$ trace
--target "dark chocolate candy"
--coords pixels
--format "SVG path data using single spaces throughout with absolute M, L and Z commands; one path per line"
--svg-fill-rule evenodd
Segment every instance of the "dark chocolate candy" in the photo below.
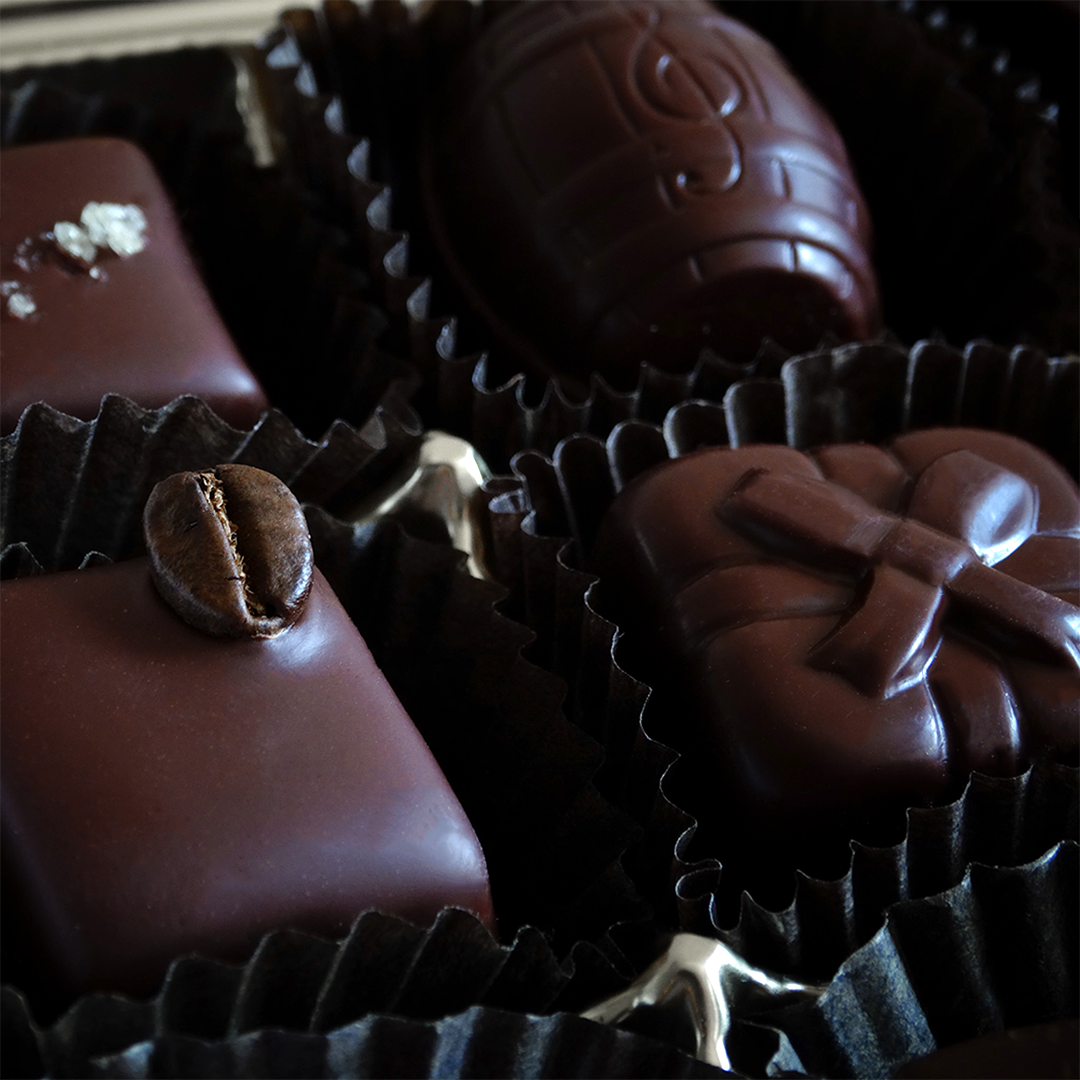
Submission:
M 268 405 L 263 392 L 237 352 L 198 275 L 184 243 L 167 194 L 147 157 L 133 144 L 113 138 L 91 138 L 33 145 L 3 151 L 0 173 L 0 274 L 3 284 L 0 343 L 0 420 L 4 434 L 12 430 L 25 406 L 40 400 L 83 420 L 96 417 L 103 394 L 120 393 L 147 408 L 159 408 L 182 394 L 197 395 L 232 426 L 249 429 Z M 139 209 L 145 219 L 145 229 L 120 221 L 118 252 L 105 241 L 88 247 L 83 212 L 89 203 Z
M 691 755 L 723 809 L 718 826 L 789 852 L 806 869 L 821 848 L 852 837 L 875 842 L 900 808 L 934 802 L 956 791 L 971 770 L 1013 776 L 1037 754 L 1075 757 L 1078 741 L 1080 629 L 1080 497 L 1064 470 L 1040 451 L 1008 435 L 961 429 L 940 429 L 903 435 L 883 449 L 861 444 L 829 446 L 809 454 L 778 446 L 712 449 L 673 460 L 636 479 L 620 493 L 603 524 L 594 555 L 607 607 L 628 632 L 626 645 L 657 653 L 652 675 L 681 706 L 653 710 L 654 735 Z
M 146 559 L 7 582 L 0 588 L 4 703 L 2 735 L 4 887 L 15 886 L 31 916 L 52 972 L 70 992 L 107 988 L 139 993 L 153 990 L 170 960 L 191 950 L 231 960 L 244 958 L 265 931 L 290 926 L 341 936 L 361 910 L 375 908 L 426 924 L 447 904 L 470 910 L 494 925 L 484 857 L 474 832 L 432 755 L 372 659 L 362 639 L 318 570 L 304 612 L 295 624 L 270 638 L 214 638 L 188 626 L 156 593 Z
M 991 1033 L 950 1046 L 913 1061 L 899 1070 L 896 1076 L 905 1080 L 939 1080 L 943 1078 L 979 1080 L 1007 1080 L 1023 1078 L 1034 1080 L 1076 1080 L 1080 1075 L 1080 1020 L 1070 1019 Z
M 668 370 L 688 371 L 707 344 L 731 360 L 750 360 L 767 334 L 795 351 L 812 347 L 830 330 L 847 340 L 871 337 L 879 328 L 877 288 L 867 252 L 872 228 L 838 132 L 767 42 L 705 2 L 587 2 L 522 4 L 496 20 L 470 51 L 441 100 L 422 154 L 424 195 L 435 239 L 468 298 L 524 363 L 585 378 L 595 369 L 619 385 L 635 380 L 642 360 Z

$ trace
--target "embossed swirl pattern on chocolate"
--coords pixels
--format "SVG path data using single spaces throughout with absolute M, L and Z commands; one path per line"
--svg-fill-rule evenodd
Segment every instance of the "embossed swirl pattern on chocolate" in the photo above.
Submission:
M 765 40 L 704 2 L 553 3 L 525 4 L 495 21 L 456 73 L 426 149 L 425 196 L 436 239 L 468 296 L 519 354 L 583 378 L 594 368 L 619 384 L 634 376 L 641 360 L 669 370 L 689 370 L 705 344 L 731 359 L 748 359 L 768 334 L 791 348 L 812 348 L 827 329 L 849 339 L 871 337 L 879 325 L 877 288 L 868 256 L 871 225 L 838 132 Z
M 617 499 L 601 531 L 595 556 L 606 595 L 633 637 L 662 647 L 674 684 L 685 685 L 693 716 L 671 712 L 671 731 L 654 732 L 680 749 L 700 751 L 723 782 L 726 802 L 752 828 L 809 846 L 818 831 L 874 839 L 870 824 L 891 808 L 928 804 L 948 795 L 972 770 L 1013 776 L 1036 755 L 1076 756 L 1080 697 L 1080 500 L 1072 480 L 1044 453 L 1008 435 L 960 429 L 939 429 L 900 436 L 884 449 L 861 444 L 830 446 L 807 455 L 786 447 L 759 446 L 705 451 L 663 465 L 630 484 Z

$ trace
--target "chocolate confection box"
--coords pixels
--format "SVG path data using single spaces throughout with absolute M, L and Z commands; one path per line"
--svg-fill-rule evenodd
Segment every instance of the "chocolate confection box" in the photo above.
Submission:
M 433 59 L 437 70 L 462 42 L 462 30 L 453 28 L 461 12 L 438 22 L 455 5 L 435 5 L 434 33 L 416 38 L 411 20 L 392 4 L 378 4 L 360 28 L 360 45 L 369 62 L 356 70 L 366 92 L 336 111 L 323 63 L 326 39 L 314 34 L 315 18 L 302 12 L 288 17 L 266 51 L 273 61 L 270 79 L 292 94 L 297 79 L 296 107 L 306 123 L 286 107 L 279 115 L 299 177 L 320 195 L 320 202 L 309 202 L 311 192 L 284 196 L 279 177 L 265 184 L 269 174 L 252 172 L 247 164 L 225 155 L 231 177 L 224 181 L 217 155 L 201 154 L 168 176 L 187 176 L 192 185 L 187 221 L 217 301 L 243 350 L 247 340 L 279 358 L 329 323 L 325 316 L 345 290 L 345 330 L 326 347 L 332 357 L 313 384 L 298 388 L 286 361 L 270 359 L 258 371 L 276 405 L 309 436 L 319 437 L 340 416 L 357 425 L 372 415 L 409 415 L 401 406 L 386 407 L 388 385 L 411 393 L 426 426 L 452 428 L 481 445 L 497 465 L 504 469 L 517 452 L 534 446 L 550 453 L 571 432 L 592 431 L 604 437 L 621 420 L 638 417 L 682 429 L 693 428 L 696 406 L 685 406 L 667 423 L 668 409 L 687 398 L 721 400 L 736 381 L 736 399 L 754 399 L 761 407 L 728 410 L 741 425 L 739 438 L 785 439 L 783 395 L 776 382 L 742 383 L 748 371 L 708 356 L 692 375 L 665 379 L 647 371 L 640 387 L 626 394 L 599 385 L 586 404 L 567 399 L 556 389 L 527 383 L 492 350 L 487 356 L 483 330 L 472 326 L 436 265 L 424 263 L 422 238 L 412 247 L 403 244 L 405 230 L 416 239 L 419 221 L 410 212 L 409 189 L 385 143 L 373 138 L 367 148 L 349 136 L 352 105 L 393 140 L 412 131 L 410 110 Z M 582 1008 L 622 985 L 626 977 L 598 954 L 577 947 L 575 975 L 571 976 L 559 948 L 554 959 L 527 935 L 507 952 L 496 952 L 472 938 L 464 948 L 457 928 L 436 927 L 433 938 L 410 937 L 411 949 L 400 944 L 408 935 L 395 925 L 358 926 L 344 956 L 383 955 L 384 993 L 366 1000 L 355 1015 L 340 1010 L 341 976 L 327 992 L 320 973 L 340 970 L 325 945 L 268 939 L 248 970 L 210 973 L 193 960 L 181 963 L 157 1003 L 132 1013 L 124 1005 L 88 998 L 63 1025 L 42 1030 L 30 1025 L 16 995 L 5 996 L 5 1016 L 29 1035 L 30 1054 L 52 1074 L 79 1074 L 92 1056 L 105 1074 L 124 1068 L 130 1072 L 179 1071 L 257 1075 L 267 1070 L 270 1054 L 285 1052 L 272 1035 L 240 1036 L 275 1026 L 323 1031 L 347 1022 L 365 1009 L 401 1016 L 438 1016 L 481 1003 L 532 1012 Z M 807 25 L 835 38 L 832 48 L 855 60 L 856 73 L 843 78 L 866 79 L 866 70 L 890 55 L 894 66 L 881 65 L 890 75 L 905 70 L 906 57 L 935 58 L 915 93 L 893 101 L 888 117 L 906 116 L 908 138 L 932 128 L 936 135 L 898 166 L 879 167 L 878 182 L 894 192 L 928 177 L 927 161 L 949 162 L 949 169 L 932 171 L 934 183 L 978 204 L 985 217 L 975 214 L 945 240 L 938 237 L 939 219 L 927 222 L 920 233 L 911 233 L 910 222 L 888 221 L 894 232 L 882 278 L 897 284 L 932 265 L 945 281 L 956 262 L 928 260 L 927 252 L 952 251 L 965 269 L 984 264 L 974 252 L 996 251 L 982 278 L 963 279 L 970 291 L 956 294 L 948 311 L 902 299 L 900 316 L 887 322 L 892 331 L 912 340 L 941 328 L 956 343 L 981 333 L 1007 343 L 1024 339 L 1049 348 L 1050 355 L 1075 347 L 1075 332 L 1062 328 L 1076 307 L 1067 300 L 1069 278 L 1053 268 L 1055 244 L 1047 240 L 1046 219 L 1034 227 L 1027 211 L 1020 213 L 1014 195 L 1036 176 L 1035 194 L 1045 195 L 1046 128 L 1040 117 L 1043 103 L 1025 79 L 994 65 L 995 50 L 935 19 L 907 21 L 898 43 L 881 52 L 882 38 L 863 39 L 856 30 L 829 23 L 830 5 L 802 5 L 771 16 L 763 5 L 731 5 L 747 9 L 768 36 L 798 38 Z M 1075 975 L 1064 969 L 1029 1017 L 1015 1003 L 1031 991 L 1032 979 L 1018 977 L 1016 956 L 1000 963 L 994 991 L 968 995 L 975 1004 L 951 1014 L 941 1001 L 926 1003 L 931 979 L 916 963 L 909 963 L 908 978 L 914 990 L 906 996 L 883 992 L 894 972 L 887 963 L 873 971 L 861 951 L 848 955 L 874 928 L 871 920 L 854 932 L 848 924 L 825 934 L 823 973 L 832 972 L 838 959 L 849 958 L 834 980 L 831 1004 L 809 1017 L 794 1017 L 782 1036 L 795 1048 L 800 1070 L 819 1075 L 873 1075 L 941 1041 L 973 1033 L 1003 1016 L 1010 1023 L 1075 1009 Z M 511 483 L 498 482 L 504 494 L 496 510 L 513 509 L 514 514 L 492 514 L 492 533 L 506 545 L 495 549 L 512 590 L 502 609 L 530 622 L 539 636 L 528 657 L 566 676 L 572 696 L 566 708 L 573 719 L 596 714 L 597 658 L 609 650 L 603 632 L 580 646 L 577 624 L 594 620 L 580 596 L 583 580 L 574 569 L 561 566 L 555 556 L 566 534 L 559 527 L 520 530 L 517 512 L 530 505 Z M 1032 777 L 1008 795 L 993 790 L 983 802 L 978 795 L 949 811 L 951 825 L 930 822 L 908 865 L 922 884 L 904 895 L 939 894 L 961 878 L 968 862 L 987 850 L 985 838 L 1001 818 L 1020 822 L 1006 863 L 1031 866 L 1060 839 L 1060 809 L 1071 797 L 1056 778 Z M 964 392 L 982 424 L 1025 427 L 1025 434 L 1047 432 L 1057 440 L 1059 458 L 1073 455 L 1075 419 L 1067 404 L 1076 387 L 1038 356 L 1039 349 L 1018 353 L 981 345 L 969 348 L 960 361 L 950 349 L 929 352 L 947 359 L 913 365 L 920 380 L 957 391 L 957 368 L 993 370 L 979 389 Z M 637 881 L 654 882 L 671 874 L 673 839 L 691 823 L 677 805 L 657 797 L 660 777 L 673 761 L 666 752 L 637 735 L 635 721 L 617 728 L 621 735 L 593 727 L 610 756 L 598 781 L 642 822 L 647 837 L 625 862 Z M 90 73 L 85 68 L 69 83 L 85 95 L 80 98 L 40 83 L 28 89 L 8 72 L 4 86 L 20 91 L 20 114 L 45 135 L 75 134 L 108 115 L 123 131 L 139 130 L 147 144 L 165 143 L 161 133 L 172 132 L 173 148 L 189 139 L 190 117 L 168 120 L 99 94 L 101 85 L 113 76 L 109 63 Z M 795 916 L 750 915 L 765 924 L 760 932 L 743 926 L 732 941 L 763 964 L 799 953 L 800 935 L 834 925 L 845 894 L 822 897 L 808 884 Z M 708 911 L 716 870 L 697 862 L 690 867 L 676 865 L 679 891 L 656 890 L 657 925 L 681 925 L 714 933 Z M 528 1047 L 557 1044 L 566 1031 L 558 1017 L 548 1044 L 524 1033 L 520 1023 L 502 1026 L 481 1009 L 449 1038 L 464 1041 L 481 1056 L 488 1037 L 499 1062 L 526 1060 Z M 856 408 L 873 415 L 908 376 L 909 363 L 884 348 L 889 374 L 869 376 L 859 362 L 820 361 L 855 385 L 878 387 L 856 399 Z M 262 318 L 251 318 L 251 293 L 282 298 L 260 309 L 287 314 L 301 284 L 310 280 L 313 264 L 327 285 L 316 290 L 308 320 L 288 338 Z M 871 1016 L 882 1001 L 890 1018 L 874 1035 L 879 1045 L 896 1044 L 891 1055 L 859 1057 L 857 1014 Z M 276 239 L 268 251 L 259 220 L 302 222 L 302 256 L 281 252 Z M 1066 889 L 1045 887 L 1046 869 L 1023 869 L 1025 902 L 1036 907 L 1050 896 L 1076 908 Z M 905 922 L 911 937 L 888 938 L 876 947 L 879 955 L 905 948 L 908 959 L 932 908 L 915 907 Z M 629 682 L 617 668 L 610 671 L 621 692 L 601 709 L 638 715 L 645 690 Z M 1018 288 L 1017 275 L 1000 273 L 1011 257 L 992 240 L 1006 234 L 1020 237 L 1024 255 L 1017 265 L 1041 267 Z M 348 1070 L 339 1050 L 318 1066 L 310 1048 L 290 1043 L 291 1065 L 298 1072 Z M 976 854 L 962 845 L 942 853 L 937 840 L 959 820 L 978 820 Z M 615 937 L 638 968 L 651 957 L 652 925 Z M 602 1074 L 594 1053 L 599 1037 L 580 1029 L 570 1041 L 577 1069 Z M 592 905 L 592 922 L 601 934 L 633 907 L 608 896 Z M 466 604 L 438 626 L 447 627 L 490 619 L 491 596 L 485 593 L 482 604 Z M 927 388 L 907 422 L 953 422 Z M 237 263 L 269 268 L 257 289 L 230 294 Z M 962 101 L 939 102 L 937 79 L 957 85 L 944 71 L 954 72 L 960 56 Z M 784 351 L 766 347 L 750 374 L 775 375 L 785 357 Z M 250 210 L 255 225 L 241 244 L 220 244 L 220 237 Z M 340 508 L 374 484 L 374 476 L 343 480 L 344 494 L 331 505 Z M 1068 940 L 1048 932 L 1038 957 L 1076 955 Z M 148 1037 L 204 1039 L 204 1048 L 149 1048 Z M 351 5 L 330 5 L 323 10 L 321 34 L 337 15 L 350 35 Z M 469 978 L 451 978 L 439 957 L 471 957 Z M 563 473 L 583 490 L 589 471 L 565 448 L 559 457 L 578 462 Z M 906 1045 L 896 1036 L 921 1012 L 925 1018 L 919 1038 Z M 25 494 L 10 498 L 4 510 L 32 522 Z M 4 130 L 18 138 L 18 111 L 6 96 Z M 991 953 L 1009 936 L 1007 919 L 1001 918 L 988 938 Z M 52 545 L 77 560 L 86 549 L 67 536 Z M 543 595 L 545 582 L 555 583 L 569 606 L 554 607 Z M 824 378 L 817 401 L 826 414 L 837 379 Z M 360 210 L 365 223 L 359 231 L 341 212 L 342 199 Z M 212 420 L 204 416 L 196 426 L 212 444 L 223 438 Z M 954 148 L 949 136 L 973 118 L 978 138 L 966 136 Z M 956 933 L 955 971 L 972 932 L 969 925 Z M 351 359 L 358 350 L 374 360 L 363 367 L 358 389 Z M 344 344 L 360 310 L 361 347 Z M 212 1010 L 195 1005 L 209 984 L 217 987 Z M 809 62 L 829 69 L 829 50 L 816 52 L 811 44 Z M 121 1051 L 136 1043 L 124 1064 L 103 1061 L 102 1055 Z M 354 1071 L 383 1072 L 362 1051 Z M 526 599 L 520 581 L 531 576 L 541 598 Z M 167 112 L 190 96 L 164 92 Z M 429 971 L 443 971 L 428 994 L 421 985 Z M 346 229 L 335 237 L 320 220 L 324 215 Z M 972 984 L 957 974 L 957 995 L 963 999 Z M 531 476 L 536 458 L 521 459 L 518 471 Z M 370 459 L 373 472 L 391 464 L 376 452 Z M 215 106 L 215 114 L 235 126 L 232 110 Z M 355 1032 L 342 1035 L 336 1046 L 356 1046 Z M 671 1058 L 664 1068 L 674 1075 L 687 1064 Z M 309 1018 L 312 999 L 324 1011 L 316 1023 Z M 498 992 L 481 989 L 497 970 Z M 951 865 L 944 875 L 926 867 L 940 861 Z M 1050 401 L 1051 419 L 1031 403 Z M 795 13 L 800 32 L 784 25 L 788 14 Z M 64 70 L 42 73 L 64 85 Z M 940 128 L 925 124 L 928 110 L 940 119 Z M 1060 219 L 1050 212 L 1051 233 L 1063 227 Z M 751 1076 L 764 1066 L 746 1061 L 745 1072 Z M 927 35 L 940 52 L 923 53 Z M 908 855 L 889 855 L 894 865 L 905 865 Z M 1025 148 L 1012 159 L 1007 151 L 1015 142 Z M 63 487 L 51 468 L 48 487 Z M 1047 920 L 1049 926 L 1068 925 L 1068 917 Z M 855 50 L 843 34 L 856 35 L 861 47 Z M 324 487 L 313 499 L 325 503 L 330 496 Z M 624 746 L 627 730 L 641 746 Z M 432 965 L 417 964 L 416 956 L 432 956 Z M 829 430 L 818 439 L 849 437 Z M 1004 1007 L 993 995 L 1006 986 Z M 857 157 L 859 141 L 849 138 L 849 149 Z M 287 271 L 285 289 L 279 289 L 281 268 Z M 392 973 L 409 971 L 405 985 Z M 540 480 L 528 495 L 547 490 Z M 527 700 L 530 690 L 525 687 L 515 701 Z M 333 428 L 340 438 L 346 427 L 336 423 Z M 38 524 L 36 530 L 47 535 L 50 526 Z M 137 95 L 142 76 L 132 77 Z M 951 897 L 944 902 L 953 910 L 958 902 Z M 329 182 L 337 201 L 326 197 Z M 991 145 L 990 159 L 979 154 Z M 330 33 L 333 48 L 343 47 Z M 956 149 L 956 159 L 941 147 Z M 407 1027 L 418 1038 L 431 1038 Z M 991 219 L 995 229 L 982 228 Z M 852 992 L 854 1005 L 843 995 Z
M 522 493 L 506 492 L 500 507 L 511 511 L 509 522 L 493 522 L 492 529 L 505 539 L 510 553 L 503 572 L 520 587 L 511 607 L 541 632 L 536 654 L 565 674 L 571 685 L 572 715 L 598 733 L 608 748 L 612 788 L 621 792 L 629 804 L 645 805 L 665 765 L 654 760 L 650 771 L 633 745 L 636 729 L 626 722 L 615 728 L 621 710 L 636 711 L 641 704 L 630 705 L 631 693 L 612 706 L 606 689 L 621 678 L 617 668 L 602 664 L 611 640 L 596 628 L 585 594 L 586 581 L 575 572 L 583 565 L 570 555 L 564 568 L 558 554 L 560 537 L 594 525 L 607 500 L 611 482 L 599 483 L 608 467 L 629 470 L 613 479 L 616 488 L 671 437 L 671 425 L 686 425 L 688 445 L 706 437 L 697 430 L 696 411 L 709 416 L 707 405 L 687 405 L 673 422 L 663 395 L 723 400 L 729 429 L 716 438 L 718 442 L 789 441 L 791 411 L 804 400 L 797 391 L 785 399 L 780 382 L 730 383 L 744 370 L 711 383 L 700 373 L 710 366 L 707 358 L 693 379 L 660 387 L 646 372 L 639 394 L 626 396 L 615 407 L 601 386 L 583 407 L 574 412 L 551 386 L 530 396 L 527 387 L 512 377 L 500 384 L 499 377 L 513 369 L 499 366 L 497 351 L 463 360 L 456 374 L 448 362 L 449 350 L 468 332 L 469 308 L 450 306 L 455 293 L 423 238 L 424 222 L 409 188 L 409 151 L 394 144 L 401 124 L 410 138 L 412 98 L 395 92 L 395 109 L 381 111 L 376 104 L 380 99 L 379 49 L 399 47 L 412 65 L 410 73 L 426 74 L 436 86 L 442 71 L 424 50 L 429 43 L 419 35 L 411 38 L 406 25 L 356 19 L 344 5 L 326 11 L 322 22 L 300 13 L 288 17 L 269 59 L 288 78 L 295 78 L 296 98 L 301 104 L 289 118 L 303 134 L 308 155 L 299 165 L 314 189 L 325 194 L 334 159 L 348 144 L 349 130 L 371 137 L 351 160 L 370 166 L 362 184 L 354 185 L 354 196 L 372 208 L 368 215 L 373 250 L 392 280 L 390 295 L 401 302 L 403 289 L 412 328 L 430 332 L 439 345 L 425 370 L 438 372 L 442 404 L 479 441 L 497 430 L 501 442 L 484 444 L 498 461 L 526 443 L 554 453 L 554 472 L 548 477 L 533 455 L 518 459 L 516 466 L 522 477 Z M 875 355 L 823 351 L 802 369 L 809 384 L 805 399 L 810 431 L 800 433 L 800 445 L 850 438 L 886 438 L 894 424 L 915 427 L 939 423 L 974 422 L 1053 438 L 1058 458 L 1075 474 L 1075 365 L 1048 359 L 1038 349 L 1011 351 L 973 342 L 963 353 L 929 341 L 910 356 L 886 343 Z M 804 882 L 800 897 L 782 914 L 769 915 L 751 905 L 735 939 L 745 951 L 783 967 L 803 965 L 803 970 L 829 970 L 878 923 L 853 909 L 851 880 L 830 898 L 815 884 Z M 892 301 L 902 306 L 896 324 L 915 337 L 944 317 L 938 304 L 933 316 L 913 314 L 913 279 L 925 280 L 927 251 L 966 245 L 955 233 L 945 239 L 925 220 L 919 223 L 927 232 L 912 232 L 909 221 L 903 251 L 892 250 L 898 261 L 881 272 L 895 273 Z M 589 428 L 603 434 L 618 418 L 649 417 L 650 409 L 661 428 L 654 436 L 623 440 L 620 451 L 628 459 L 614 466 L 589 453 L 588 440 L 558 443 L 558 435 Z M 715 932 L 718 916 L 701 870 L 685 876 L 677 891 L 683 911 L 682 925 L 697 925 Z M 950 825 L 928 824 L 926 837 L 911 845 L 914 861 L 909 884 L 931 890 L 945 888 L 950 878 L 924 874 L 919 853 L 937 849 Z M 1072 780 L 1066 778 L 1060 792 L 1058 824 L 1033 825 L 1028 856 L 1055 836 L 1063 823 L 1071 820 Z M 956 197 L 973 191 L 951 178 L 915 176 L 925 159 L 956 161 L 938 149 L 937 154 L 914 152 L 905 183 L 941 184 Z M 1001 197 L 1001 159 L 994 165 L 1000 131 L 985 139 L 996 150 L 980 162 L 997 197 Z M 351 70 L 343 77 L 342 53 L 358 45 L 374 57 L 370 69 Z M 519 407 L 502 413 L 520 424 L 509 440 L 505 423 L 484 423 L 498 414 L 498 397 L 516 396 Z M 880 113 L 861 102 L 848 110 L 847 122 L 865 127 L 880 122 Z M 456 319 L 449 322 L 435 318 L 425 326 L 417 314 L 439 310 L 432 299 L 440 289 Z M 815 37 L 801 51 L 806 63 L 827 67 L 829 54 Z M 435 25 L 431 37 L 444 33 L 461 48 L 469 36 L 464 16 L 454 28 Z M 953 818 L 979 820 L 980 795 L 953 805 Z M 854 886 L 854 895 L 876 895 L 870 906 L 880 906 L 883 896 L 897 894 L 865 883 Z M 777 369 L 784 356 L 766 352 L 754 372 L 761 375 Z M 471 394 L 454 397 L 451 379 L 464 373 L 472 378 Z M 799 941 L 799 931 L 792 929 L 809 910 L 811 924 L 825 911 L 831 912 Z M 1029 422 L 1040 412 L 1037 400 L 1060 403 L 1045 421 Z M 893 190 L 885 227 L 897 227 L 898 193 Z M 976 825 L 971 832 L 982 837 L 973 847 L 993 837 L 992 813 L 984 828 Z M 986 309 L 973 304 L 971 326 L 988 326 Z M 969 860 L 961 845 L 953 848 L 953 872 Z M 929 24 L 941 39 L 948 24 L 939 15 Z M 952 117 L 972 119 L 970 96 Z M 670 853 L 656 852 L 654 868 L 659 875 Z M 1059 341 L 1064 349 L 1074 348 L 1075 334 L 1069 330 Z M 772 27 L 782 36 L 787 13 L 776 15 Z M 878 174 L 869 181 L 886 187 L 897 177 Z M 822 5 L 808 5 L 805 9 L 827 22 Z M 850 64 L 833 63 L 838 79 L 847 75 Z M 350 118 L 358 115 L 371 124 L 350 129 Z M 1039 320 L 1046 341 L 1056 336 L 1044 319 Z M 972 39 L 960 33 L 959 48 L 971 51 Z M 991 113 L 982 130 L 1002 122 L 1001 116 Z M 849 149 L 858 158 L 861 143 L 849 136 Z M 696 903 L 700 921 L 693 923 L 686 909 Z M 924 54 L 912 49 L 896 62 L 909 64 L 912 51 L 922 59 Z M 925 120 L 927 102 L 910 112 Z M 962 151 L 979 157 L 972 138 Z M 386 191 L 392 193 L 393 216 L 388 218 Z M 998 851 L 991 859 L 1027 857 Z M 1063 314 L 1071 305 L 1067 302 L 1050 304 Z M 380 188 L 377 180 L 393 177 L 389 189 Z M 912 826 L 917 830 L 932 819 L 918 818 Z M 973 59 L 967 77 L 984 62 Z M 1063 282 L 1059 301 L 1073 287 Z M 783 382 L 787 390 L 798 377 L 793 374 Z M 909 131 L 916 123 L 910 114 L 906 120 Z M 882 53 L 866 50 L 879 63 Z M 760 930 L 762 936 L 756 947 L 752 940 Z M 824 944 L 834 934 L 835 946 Z M 832 33 L 845 33 L 833 25 Z

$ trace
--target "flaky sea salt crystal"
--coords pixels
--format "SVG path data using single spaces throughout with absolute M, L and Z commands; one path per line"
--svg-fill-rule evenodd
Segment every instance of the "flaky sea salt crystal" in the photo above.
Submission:
M 15 265 L 27 272 L 33 271 L 40 263 L 42 256 L 40 238 L 28 237 L 19 242 L 16 246 L 13 258 Z
M 20 319 L 24 319 L 34 314 L 37 310 L 36 304 L 30 296 L 21 292 L 15 292 L 7 298 L 7 310 L 13 316 Z
M 63 221 L 55 224 L 53 234 L 56 243 L 59 248 L 77 261 L 88 264 L 93 262 L 97 254 L 97 246 L 85 230 L 71 222 Z
M 141 208 L 134 204 L 123 204 L 88 202 L 82 211 L 80 220 L 91 241 L 100 247 L 108 247 L 119 256 L 128 257 L 142 251 L 146 245 L 145 231 L 147 227 L 146 217 Z
M 36 304 L 28 294 L 22 291 L 25 287 L 22 283 L 16 280 L 0 281 L 0 294 L 6 301 L 6 309 L 14 318 L 25 319 L 37 311 Z

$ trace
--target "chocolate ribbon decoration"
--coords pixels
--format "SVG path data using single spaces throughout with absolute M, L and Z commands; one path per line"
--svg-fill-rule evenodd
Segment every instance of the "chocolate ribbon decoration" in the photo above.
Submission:
M 889 697 L 921 679 L 940 646 L 945 616 L 961 621 L 965 632 L 983 641 L 1046 662 L 1080 667 L 1080 609 L 989 565 L 1005 558 L 1036 532 L 1038 509 L 1036 492 L 1021 478 L 964 449 L 941 457 L 922 472 L 913 490 L 907 519 L 878 508 L 843 486 L 805 476 L 750 469 L 718 509 L 721 518 L 774 554 L 862 575 L 861 604 L 810 652 L 812 666 L 841 674 L 866 695 Z

